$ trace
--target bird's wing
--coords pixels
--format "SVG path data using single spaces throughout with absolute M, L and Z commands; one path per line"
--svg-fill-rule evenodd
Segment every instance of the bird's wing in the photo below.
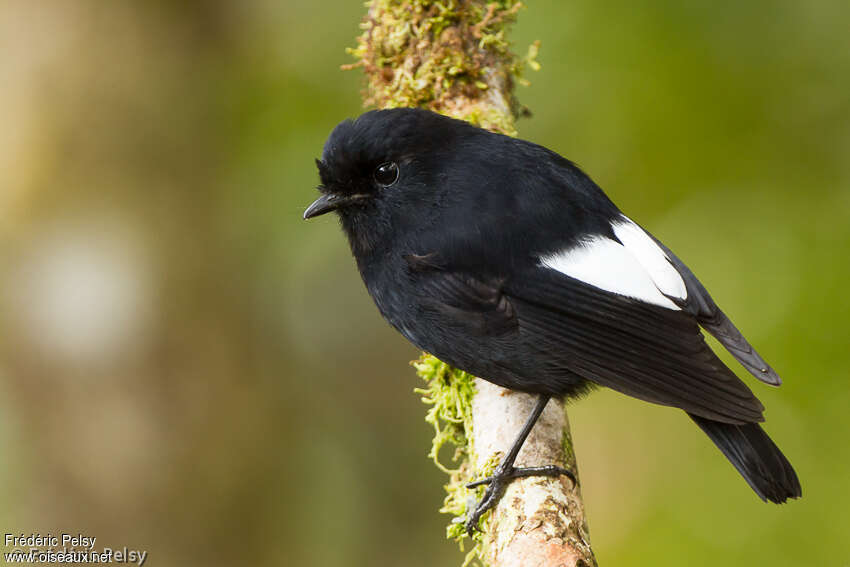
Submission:
M 507 356 L 499 361 L 520 377 L 537 368 L 548 376 L 528 376 L 529 381 L 554 380 L 574 374 L 632 396 L 652 402 L 681 408 L 696 415 L 728 423 L 748 423 L 762 420 L 763 407 L 750 391 L 714 354 L 705 342 L 693 316 L 672 304 L 662 307 L 663 295 L 654 302 L 633 296 L 650 291 L 643 285 L 626 284 L 633 297 L 604 289 L 541 263 L 508 278 L 486 277 L 446 268 L 435 255 L 405 257 L 412 272 L 416 272 L 422 300 L 432 312 L 439 314 L 438 323 L 457 327 L 463 332 L 483 336 L 516 336 L 516 359 Z M 588 266 L 583 266 L 583 278 L 590 279 Z
M 726 315 L 716 304 L 706 289 L 687 266 L 670 250 L 653 236 L 654 241 L 663 252 L 680 275 L 686 287 L 687 295 L 685 301 L 678 303 L 681 307 L 692 312 L 700 325 L 719 341 L 736 360 L 740 363 L 756 378 L 768 384 L 776 386 L 781 385 L 781 379 L 768 363 L 760 356 Z
M 705 342 L 697 324 L 702 324 L 751 370 L 760 363 L 758 377 L 764 379 L 764 363 L 711 300 L 704 288 L 684 265 L 656 240 L 624 215 L 613 221 L 611 236 L 595 235 L 565 249 L 539 256 L 539 265 L 511 282 L 504 292 L 515 306 L 521 329 L 533 335 L 549 350 L 563 348 L 564 365 L 574 372 L 600 384 L 646 400 L 682 408 L 692 413 L 721 421 L 760 421 L 763 407 L 746 386 L 718 359 Z
M 693 317 L 679 309 L 671 309 L 601 289 L 542 265 L 522 274 L 522 278 L 507 283 L 504 294 L 514 308 L 525 343 L 533 346 L 536 357 L 544 357 L 548 368 L 561 367 L 601 385 L 650 402 L 677 407 L 703 417 L 729 423 L 744 423 L 763 421 L 763 407 L 744 383 L 721 362 L 706 344 Z
M 439 264 L 439 259 L 435 254 L 419 255 L 404 255 L 411 271 L 417 274 L 422 305 L 438 314 L 442 322 L 450 322 L 464 332 L 479 336 L 500 336 L 517 330 L 517 319 L 512 305 L 502 293 L 503 279 L 476 277 L 469 274 L 445 269 Z
M 670 308 L 679 308 L 691 314 L 701 326 L 711 334 L 756 378 L 771 385 L 781 385 L 781 379 L 748 342 L 727 316 L 718 307 L 705 288 L 686 265 L 665 246 L 629 218 L 622 215 L 611 224 L 615 239 L 598 236 L 578 247 L 542 258 L 543 263 L 600 288 L 640 299 L 647 302 Z

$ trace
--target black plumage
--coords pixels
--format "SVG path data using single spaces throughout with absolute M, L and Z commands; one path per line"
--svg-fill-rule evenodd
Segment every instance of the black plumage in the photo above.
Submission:
M 762 498 L 778 503 L 801 495 L 800 482 L 786 459 L 757 423 L 763 421 L 763 406 L 744 383 L 718 359 L 705 342 L 700 327 L 712 334 L 755 378 L 778 386 L 779 379 L 720 309 L 690 270 L 667 248 L 622 214 L 598 186 L 573 163 L 539 145 L 493 133 L 425 110 L 399 109 L 368 112 L 354 121 L 343 121 L 330 135 L 319 163 L 321 197 L 305 212 L 305 218 L 336 210 L 365 284 L 384 317 L 413 344 L 455 366 L 506 388 L 548 396 L 575 396 L 599 384 L 640 399 L 683 409 L 709 436 Z

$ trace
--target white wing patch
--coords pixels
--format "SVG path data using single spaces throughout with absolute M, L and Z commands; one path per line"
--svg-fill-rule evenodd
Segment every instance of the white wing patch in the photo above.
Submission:
M 601 289 L 674 310 L 680 309 L 669 297 L 685 300 L 687 293 L 684 282 L 663 251 L 640 227 L 623 215 L 622 218 L 612 224 L 613 231 L 622 244 L 604 236 L 595 236 L 572 248 L 540 258 L 541 264 Z
M 623 215 L 621 221 L 612 224 L 616 236 L 623 244 L 637 259 L 650 275 L 655 285 L 664 295 L 673 297 L 683 300 L 687 298 L 687 293 L 684 281 L 667 256 L 651 237 L 636 224 Z

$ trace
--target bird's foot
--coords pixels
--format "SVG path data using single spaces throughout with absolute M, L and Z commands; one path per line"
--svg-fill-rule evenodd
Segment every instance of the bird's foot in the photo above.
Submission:
M 476 529 L 480 530 L 479 521 L 482 515 L 497 503 L 506 487 L 513 479 L 532 476 L 542 476 L 555 477 L 563 475 L 568 477 L 576 485 L 575 475 L 568 469 L 554 465 L 550 465 L 534 467 L 516 467 L 499 465 L 491 476 L 467 484 L 466 488 L 474 488 L 486 484 L 488 485 L 483 496 L 478 502 L 475 509 L 471 511 L 465 524 L 466 531 L 471 536 Z

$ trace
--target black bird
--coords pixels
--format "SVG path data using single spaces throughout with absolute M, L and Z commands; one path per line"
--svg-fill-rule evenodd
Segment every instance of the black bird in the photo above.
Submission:
M 540 395 L 534 413 L 493 476 L 473 484 L 489 484 L 484 497 L 467 521 L 467 529 L 476 528 L 480 515 L 497 501 L 506 483 L 517 476 L 570 474 L 555 466 L 516 468 L 512 461 L 551 396 L 576 397 L 597 384 L 652 403 L 681 408 L 711 438 L 761 499 L 777 503 L 801 496 L 801 484 L 787 459 L 761 428 L 763 406 L 750 390 L 708 347 L 699 327 L 709 332 L 756 378 L 776 387 L 781 379 L 743 337 L 687 266 L 659 241 L 623 214 L 593 181 L 572 162 L 543 147 L 417 108 L 370 111 L 353 121 L 343 121 L 331 133 L 318 164 L 321 196 L 303 213 L 307 219 L 336 210 L 366 286 L 385 319 L 417 347 L 446 362 L 503 387 Z

